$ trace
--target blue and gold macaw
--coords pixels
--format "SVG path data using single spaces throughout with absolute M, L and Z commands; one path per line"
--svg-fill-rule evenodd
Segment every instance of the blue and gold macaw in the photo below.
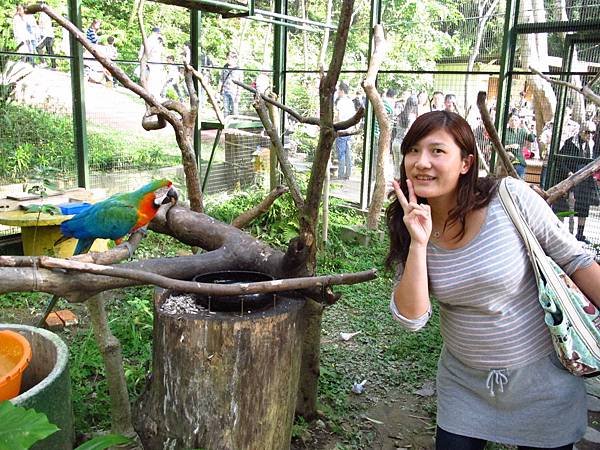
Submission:
M 55 245 L 72 238 L 78 239 L 74 255 L 88 252 L 96 239 L 112 239 L 118 243 L 127 235 L 147 225 L 155 216 L 161 205 L 177 202 L 178 195 L 170 180 L 160 179 L 151 182 L 132 192 L 116 194 L 95 204 L 62 223 L 60 227 L 63 236 L 56 241 Z M 59 297 L 53 296 L 37 326 L 44 326 L 46 318 L 52 311 Z

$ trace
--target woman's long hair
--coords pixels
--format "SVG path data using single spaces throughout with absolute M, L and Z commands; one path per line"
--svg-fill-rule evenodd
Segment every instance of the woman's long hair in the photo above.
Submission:
M 402 128 L 407 129 L 410 123 L 410 117 L 412 113 L 416 118 L 418 114 L 418 101 L 416 96 L 412 95 L 407 98 L 407 99 L 404 107 L 402 111 L 398 116 L 398 125 Z
M 419 116 L 405 135 L 401 145 L 401 151 L 403 155 L 418 142 L 430 134 L 442 129 L 452 136 L 454 141 L 461 148 L 461 155 L 463 159 L 472 154 L 473 160 L 468 172 L 459 176 L 458 182 L 457 205 L 451 210 L 444 226 L 446 228 L 454 223 L 459 223 L 459 230 L 454 239 L 461 239 L 465 233 L 465 218 L 469 212 L 487 206 L 497 188 L 497 180 L 489 177 L 483 178 L 478 178 L 478 168 L 479 164 L 475 138 L 469 124 L 458 114 L 446 111 L 432 111 Z M 393 199 L 386 211 L 386 221 L 390 236 L 390 247 L 385 263 L 387 269 L 392 269 L 396 263 L 406 263 L 410 242 L 410 235 L 403 221 L 404 212 L 397 199 L 393 190 L 388 196 Z M 402 191 L 408 199 L 407 177 L 405 167 L 403 162 L 400 169 L 401 176 L 399 182 Z M 418 203 L 427 203 L 426 199 L 418 197 Z

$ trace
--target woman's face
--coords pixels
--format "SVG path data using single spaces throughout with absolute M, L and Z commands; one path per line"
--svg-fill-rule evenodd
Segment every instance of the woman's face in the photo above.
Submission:
M 439 129 L 426 136 L 409 149 L 404 157 L 405 171 L 408 179 L 412 181 L 416 196 L 429 199 L 440 198 L 446 198 L 453 200 L 456 195 L 460 175 L 467 173 L 473 161 L 473 156 L 469 155 L 464 159 L 461 154 L 461 150 L 452 137 L 445 129 Z

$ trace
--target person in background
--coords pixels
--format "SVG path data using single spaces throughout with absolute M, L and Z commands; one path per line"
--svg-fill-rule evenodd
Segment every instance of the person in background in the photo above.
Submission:
M 405 328 L 414 332 L 424 326 L 432 314 L 431 297 L 439 304 L 440 332 L 444 341 L 437 369 L 437 425 L 435 446 L 437 450 L 484 450 L 487 441 L 516 446 L 521 450 L 547 449 L 570 450 L 586 431 L 588 421 L 584 378 L 571 375 L 559 362 L 538 300 L 539 291 L 525 244 L 503 207 L 497 193 L 498 179 L 478 177 L 478 158 L 474 136 L 468 123 L 457 114 L 438 110 L 418 117 L 402 142 L 403 163 L 401 180 L 393 182 L 392 200 L 386 211 L 390 242 L 386 263 L 388 270 L 397 267 L 397 282 L 394 286 L 390 306 L 393 317 Z M 544 199 L 520 180 L 507 178 L 506 183 L 520 211 L 544 250 L 564 270 L 595 305 L 600 305 L 600 267 L 575 238 L 564 229 Z
M 594 138 L 596 131 L 596 125 L 591 120 L 583 123 L 577 136 L 574 136 L 566 140 L 557 157 L 557 167 L 556 174 L 558 183 L 585 166 L 600 155 L 594 153 Z M 577 228 L 576 239 L 589 244 L 590 242 L 584 234 L 586 220 L 589 215 L 590 205 L 596 206 L 600 205 L 600 200 L 594 177 L 591 175 L 573 188 L 574 204 L 574 209 L 577 219 Z M 567 211 L 570 209 L 565 197 L 554 203 L 553 208 L 556 212 Z
M 459 112 L 456 102 L 456 96 L 457 95 L 449 93 L 451 94 L 447 94 L 444 98 L 444 110 L 446 111 L 453 112 L 458 114 Z
M 407 98 L 405 106 L 403 110 L 396 119 L 396 131 L 392 147 L 393 171 L 395 179 L 399 179 L 402 161 L 401 145 L 406 133 L 418 116 L 418 100 L 416 96 L 412 95 Z
M 513 111 L 509 116 L 507 127 L 504 138 L 505 149 L 513 156 L 512 163 L 516 171 L 520 178 L 524 178 L 526 167 L 526 162 L 522 150 L 525 144 L 525 141 L 534 142 L 536 137 L 534 133 L 530 132 L 523 123 L 517 112 Z
M 361 107 L 365 108 L 364 107 L 365 105 L 364 92 L 357 90 L 353 99 L 353 103 L 355 108 L 355 110 L 357 110 Z
M 242 71 L 238 70 L 238 56 L 236 51 L 230 51 L 225 65 L 221 72 L 220 83 L 220 91 L 223 100 L 224 114 L 226 116 L 238 114 L 238 110 L 240 94 L 240 88 L 234 81 L 242 81 Z
M 175 63 L 175 57 L 169 54 L 166 58 L 167 63 L 166 74 L 166 81 L 161 93 L 161 98 L 167 98 L 167 92 L 169 88 L 172 88 L 177 96 L 179 101 L 182 102 L 184 99 L 181 93 L 180 85 L 181 77 L 180 68 Z
M 96 18 L 97 19 L 93 19 L 89 27 L 86 32 L 86 38 L 90 43 L 95 45 L 98 44 L 98 36 L 101 24 L 100 20 Z
M 146 47 L 144 50 L 144 44 L 142 43 L 139 51 L 138 58 L 141 60 L 145 50 L 147 58 L 146 66 L 145 68 L 147 75 L 147 89 L 155 97 L 160 98 L 164 84 L 165 74 L 164 68 L 162 62 L 164 48 L 165 44 L 159 27 L 153 27 L 151 33 L 146 40 Z
M 16 11 L 12 21 L 13 37 L 16 44 L 16 52 L 30 54 L 29 56 L 24 56 L 22 60 L 31 64 L 31 65 L 35 65 L 34 59 L 31 55 L 36 53 L 37 29 L 37 24 L 32 15 L 25 14 L 24 7 L 21 3 L 16 6 Z
M 420 91 L 417 95 L 417 116 L 419 116 L 425 113 L 430 111 L 430 107 L 427 93 L 424 91 Z
M 50 65 L 53 70 L 57 68 L 53 50 L 54 38 L 55 36 L 51 18 L 43 12 L 39 13 L 38 26 L 40 36 L 40 40 L 36 48 L 39 54 L 43 54 L 44 48 L 46 54 L 50 56 Z
M 352 155 L 351 142 L 352 136 L 337 136 L 335 141 L 338 163 L 338 179 L 349 180 L 352 170 Z M 337 122 L 347 120 L 353 117 L 356 111 L 353 101 L 349 96 L 349 87 L 345 82 L 340 82 L 338 86 L 337 98 L 334 105 L 334 121 Z M 351 131 L 349 128 L 347 131 Z
M 445 98 L 444 94 L 440 91 L 435 91 L 432 95 L 432 97 L 430 103 L 430 110 L 433 111 L 440 111 L 444 109 L 444 98 Z
M 552 120 L 545 123 L 539 138 L 539 148 L 543 161 L 541 177 L 541 184 L 543 188 L 546 184 L 546 179 L 548 175 L 547 171 L 550 154 L 550 146 L 552 138 L 554 121 Z M 580 125 L 576 121 L 572 120 L 572 108 L 567 106 L 564 111 L 564 125 L 561 129 L 560 138 L 558 149 L 562 148 L 566 140 L 578 134 Z

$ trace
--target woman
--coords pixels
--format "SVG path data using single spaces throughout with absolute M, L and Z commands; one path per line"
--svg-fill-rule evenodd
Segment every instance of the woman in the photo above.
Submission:
M 430 107 L 429 100 L 427 93 L 424 91 L 420 91 L 417 95 L 417 116 L 419 116 L 425 113 L 430 111 Z
M 417 117 L 418 115 L 418 111 L 417 96 L 412 95 L 407 98 L 406 103 L 402 111 L 397 117 L 394 136 L 392 143 L 392 155 L 394 171 L 394 177 L 399 179 L 400 173 L 400 167 L 402 163 L 401 144 L 407 131 L 411 126 Z
M 390 236 L 390 249 L 386 262 L 389 268 L 398 262 L 399 280 L 394 289 L 390 306 L 395 318 L 408 329 L 417 330 L 425 324 L 431 314 L 430 292 L 440 303 L 440 328 L 445 343 L 438 364 L 437 385 L 438 401 L 436 449 L 483 449 L 487 440 L 527 448 L 569 449 L 584 435 L 587 423 L 586 401 L 583 381 L 562 368 L 555 355 L 538 300 L 537 286 L 523 242 L 499 201 L 496 179 L 478 178 L 476 142 L 468 123 L 457 114 L 438 110 L 419 116 L 402 141 L 403 162 L 400 181 L 393 182 L 396 197 L 386 212 Z M 565 270 L 596 305 L 600 304 L 600 268 L 569 233 L 558 226 L 559 222 L 542 198 L 520 181 L 509 179 L 508 185 L 533 231 L 548 254 Z

